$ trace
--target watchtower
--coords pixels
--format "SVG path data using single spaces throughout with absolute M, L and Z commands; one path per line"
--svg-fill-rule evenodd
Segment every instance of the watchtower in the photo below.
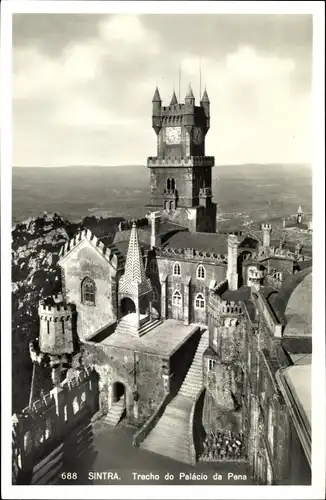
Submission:
M 148 167 L 150 171 L 150 179 L 151 195 L 150 202 L 147 206 L 154 211 L 161 210 L 163 218 L 167 218 L 187 227 L 192 231 L 215 232 L 216 220 L 216 204 L 212 202 L 212 168 L 214 164 L 214 157 L 205 156 L 205 138 L 210 126 L 210 103 L 206 88 L 199 106 L 196 106 L 194 95 L 190 83 L 183 103 L 178 103 L 177 98 L 174 91 L 169 106 L 162 106 L 162 101 L 157 87 L 152 102 L 152 126 L 157 136 L 157 156 L 148 158 Z
M 57 303 L 51 298 L 40 302 L 38 309 L 39 319 L 40 319 L 39 338 L 39 348 L 41 353 L 52 355 L 57 355 L 70 354 L 74 352 L 74 341 L 75 337 L 74 333 L 75 323 L 75 306 L 71 304 L 65 304 L 62 302 Z

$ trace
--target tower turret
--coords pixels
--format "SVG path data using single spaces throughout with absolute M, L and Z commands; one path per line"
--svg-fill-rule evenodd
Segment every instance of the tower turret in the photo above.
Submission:
M 263 234 L 263 246 L 266 248 L 270 247 L 271 240 L 271 236 L 272 228 L 271 224 L 262 224 L 261 227 Z
M 152 100 L 152 126 L 158 136 L 158 134 L 162 125 L 161 108 L 162 110 L 162 101 L 157 86 Z
M 41 353 L 52 355 L 72 354 L 74 350 L 74 342 L 75 308 L 74 304 L 57 303 L 51 299 L 50 299 L 39 302 L 38 312 L 40 321 L 39 338 L 39 348 Z
M 187 93 L 185 99 L 185 115 L 184 117 L 185 121 L 185 125 L 189 127 L 193 127 L 195 122 L 195 98 L 192 90 L 190 82 L 188 88 Z
M 170 104 L 171 106 L 176 104 L 178 103 L 177 98 L 174 90 L 173 92 Z
M 206 88 L 205 88 L 200 104 L 203 109 L 204 109 L 206 117 L 206 129 L 208 130 L 210 127 L 210 100 L 209 100 Z
M 301 205 L 298 207 L 297 214 L 297 222 L 298 224 L 302 223 L 303 217 L 303 211 Z
M 238 290 L 238 280 L 237 265 L 238 249 L 239 241 L 236 235 L 232 234 L 229 234 L 228 239 L 228 260 L 227 275 L 228 285 L 230 290 Z

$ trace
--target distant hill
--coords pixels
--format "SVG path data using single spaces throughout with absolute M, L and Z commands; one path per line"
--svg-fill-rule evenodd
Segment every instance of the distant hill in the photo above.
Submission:
M 17 167 L 12 169 L 13 185 L 13 223 L 31 217 L 35 217 L 45 211 L 58 213 L 63 217 L 72 221 L 77 221 L 88 215 L 93 214 L 107 217 L 120 216 L 127 218 L 144 216 L 144 207 L 149 197 L 149 170 L 144 166 L 128 166 L 113 167 L 81 166 L 45 168 Z M 305 212 L 310 212 L 312 195 L 311 190 L 311 167 L 302 165 L 247 165 L 219 166 L 213 169 L 213 192 L 221 213 L 231 213 L 237 215 L 245 212 L 249 217 L 252 212 L 261 219 L 270 216 L 277 216 L 295 212 L 300 203 Z M 270 207 L 268 213 L 263 207 Z

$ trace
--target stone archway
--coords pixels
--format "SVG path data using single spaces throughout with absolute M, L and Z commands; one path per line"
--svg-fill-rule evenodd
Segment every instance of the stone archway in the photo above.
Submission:
M 122 383 L 118 381 L 116 381 L 112 386 L 112 403 L 116 403 L 122 400 L 125 402 L 126 394 L 125 385 Z
M 122 317 L 128 315 L 126 314 L 135 313 L 136 311 L 136 307 L 134 302 L 131 298 L 127 297 L 123 297 L 120 303 L 120 309 L 121 315 Z

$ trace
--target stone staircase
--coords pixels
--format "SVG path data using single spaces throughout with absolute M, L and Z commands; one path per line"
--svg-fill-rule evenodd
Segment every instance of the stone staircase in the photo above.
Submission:
M 158 319 L 149 320 L 144 323 L 138 330 L 136 326 L 130 319 L 127 315 L 121 319 L 117 325 L 115 332 L 116 333 L 125 335 L 126 334 L 138 337 L 144 335 L 148 332 L 162 323 L 162 320 Z
M 153 429 L 140 445 L 141 448 L 163 455 L 184 463 L 190 463 L 190 448 L 189 425 L 191 409 L 195 399 L 202 386 L 203 381 L 202 368 L 202 356 L 208 345 L 208 330 L 205 330 L 198 345 L 193 361 L 182 384 L 176 396 L 166 408 L 162 416 Z
M 108 424 L 115 427 L 117 426 L 121 419 L 125 410 L 125 404 L 123 396 L 120 400 L 115 403 L 112 404 L 111 408 L 105 418 L 104 421 Z

